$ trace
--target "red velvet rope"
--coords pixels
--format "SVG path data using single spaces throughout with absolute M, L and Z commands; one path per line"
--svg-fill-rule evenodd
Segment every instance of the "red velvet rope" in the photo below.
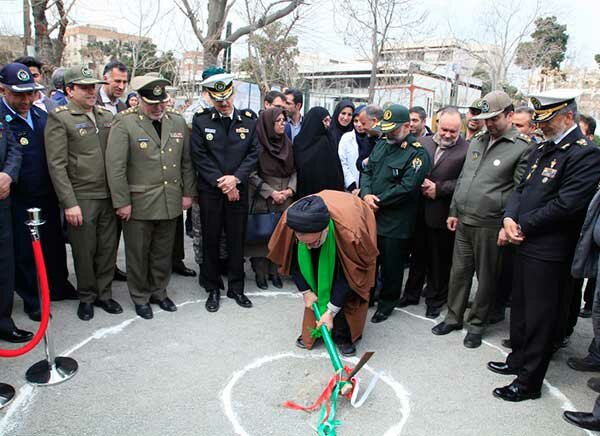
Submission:
M 40 286 L 42 318 L 41 322 L 35 335 L 32 340 L 20 348 L 14 349 L 0 349 L 0 357 L 13 358 L 26 354 L 39 344 L 45 333 L 48 325 L 50 314 L 50 301 L 49 288 L 45 265 L 40 240 L 33 240 L 32 245 L 36 266 L 39 286 Z

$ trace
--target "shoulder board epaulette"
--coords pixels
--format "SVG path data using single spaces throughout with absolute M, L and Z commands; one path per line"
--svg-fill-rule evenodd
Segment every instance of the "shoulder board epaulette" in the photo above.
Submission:
M 529 143 L 532 141 L 531 137 L 522 133 L 520 133 L 517 137 Z
M 257 116 L 254 112 L 249 110 L 245 110 L 242 114 L 248 118 L 252 119 L 256 119 L 257 117 Z
M 586 140 L 587 139 L 581 138 L 580 139 L 576 141 L 576 145 L 577 144 L 583 147 L 583 146 L 587 146 L 588 144 Z
M 100 105 L 96 105 L 96 108 L 102 111 L 109 112 L 113 113 L 111 111 Z
M 473 138 L 477 138 L 483 135 L 486 131 L 485 130 L 481 130 L 473 136 Z
M 211 111 L 205 108 L 201 107 L 195 112 L 194 116 L 195 115 L 200 115 L 209 114 L 210 112 Z
M 411 145 L 416 148 L 421 148 L 422 146 L 420 142 L 416 141 L 414 141 Z
M 64 111 L 68 109 L 68 106 L 66 105 L 61 105 L 63 106 L 59 106 L 54 109 L 54 113 L 55 111 L 56 113 Z
M 135 107 L 131 107 L 123 111 L 119 112 L 119 114 L 127 115 L 135 112 Z

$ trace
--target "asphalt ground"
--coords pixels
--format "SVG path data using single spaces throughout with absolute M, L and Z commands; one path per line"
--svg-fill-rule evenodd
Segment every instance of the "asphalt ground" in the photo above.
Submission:
M 312 428 L 317 425 L 318 412 L 310 414 L 281 407 L 286 399 L 307 405 L 316 399 L 333 373 L 323 345 L 309 352 L 293 346 L 300 330 L 302 301 L 288 280 L 283 290 L 259 291 L 249 272 L 246 289 L 255 306 L 245 310 L 223 296 L 220 311 L 211 315 L 204 308 L 206 293 L 200 289 L 195 278 L 172 277 L 168 294 L 180 306 L 176 313 L 161 312 L 155 305 L 155 318 L 148 321 L 137 317 L 124 283 L 114 283 L 114 298 L 124 306 L 124 314 L 109 315 L 97 307 L 94 319 L 85 323 L 76 317 L 77 301 L 53 302 L 52 330 L 58 354 L 76 359 L 80 369 L 73 379 L 51 387 L 33 387 L 24 381 L 25 370 L 44 357 L 42 344 L 24 357 L 0 360 L 0 381 L 12 384 L 17 390 L 16 401 L 0 412 L 0 435 L 21 436 L 95 435 L 192 436 L 295 436 L 316 434 Z M 580 319 L 569 346 L 557 352 L 550 366 L 541 399 L 519 403 L 507 403 L 492 397 L 492 390 L 513 380 L 486 370 L 487 361 L 503 359 L 507 351 L 499 343 L 508 333 L 508 320 L 489 328 L 483 346 L 473 351 L 462 345 L 463 331 L 439 337 L 429 332 L 435 321 L 424 318 L 425 306 L 421 305 L 398 310 L 384 324 L 367 323 L 363 339 L 358 345 L 358 356 L 368 350 L 376 353 L 359 375 L 361 392 L 376 373 L 381 378 L 362 408 L 353 408 L 346 399 L 340 400 L 337 416 L 342 422 L 337 436 L 444 436 L 577 435 L 585 433 L 561 419 L 564 408 L 591 411 L 596 394 L 587 388 L 586 381 L 595 374 L 572 371 L 566 364 L 567 357 L 584 354 L 592 336 L 591 320 Z M 36 325 L 23 314 L 21 300 L 16 296 L 14 318 L 20 328 L 35 329 Z M 194 266 L 190 240 L 186 239 L 187 265 Z M 120 245 L 119 266 L 124 267 L 123 244 Z M 344 362 L 352 367 L 357 358 Z

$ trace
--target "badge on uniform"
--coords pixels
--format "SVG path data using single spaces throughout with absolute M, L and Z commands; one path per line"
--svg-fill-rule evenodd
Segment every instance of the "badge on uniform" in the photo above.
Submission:
M 112 122 L 105 122 L 104 125 L 105 128 L 111 128 L 112 126 Z
M 553 178 L 556 176 L 557 172 L 557 170 L 553 168 L 545 167 L 543 171 L 542 172 L 542 176 L 544 176 L 546 178 Z
M 244 133 L 240 133 L 240 137 L 241 139 L 245 139 L 246 135 Z
M 181 132 L 172 132 L 168 135 L 172 138 L 178 139 L 182 139 L 184 136 L 185 135 Z
M 472 153 L 472 160 L 477 160 L 479 158 L 480 154 L 480 152 L 475 151 L 473 152 Z
M 29 144 L 29 142 L 27 138 L 25 137 L 21 137 L 19 141 L 21 145 L 25 146 Z
M 209 141 L 213 140 L 214 136 L 212 133 L 208 133 L 207 135 L 206 133 L 206 139 Z
M 206 133 L 214 133 L 212 134 L 216 133 L 216 129 L 209 128 L 205 128 L 204 131 Z
M 242 127 L 238 127 L 240 128 L 236 128 L 235 132 L 238 133 L 249 133 L 249 129 Z
M 148 148 L 148 144 L 149 138 L 138 138 L 138 144 L 140 148 L 144 150 Z
M 399 146 L 403 149 L 407 149 L 406 148 L 408 144 L 407 141 L 403 141 L 405 142 L 402 142 L 401 146 Z
M 5 114 L 5 121 L 7 122 L 11 122 L 13 118 L 11 115 L 7 114 L 6 116 Z
M 417 157 L 413 159 L 411 163 L 412 166 L 415 170 L 415 172 L 418 172 L 420 168 L 421 168 L 423 163 L 421 159 Z
M 80 136 L 85 136 L 87 134 L 87 130 L 84 128 L 80 128 L 79 131 Z

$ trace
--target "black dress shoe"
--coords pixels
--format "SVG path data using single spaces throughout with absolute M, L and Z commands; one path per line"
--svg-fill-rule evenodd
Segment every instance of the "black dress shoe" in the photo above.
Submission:
M 504 339 L 501 341 L 501 345 L 506 348 L 512 349 L 511 339 Z
M 563 414 L 563 418 L 569 423 L 579 427 L 585 429 L 593 431 L 600 431 L 600 418 L 596 417 L 591 413 L 570 411 L 565 411 Z
M 80 319 L 84 321 L 87 321 L 91 320 L 94 316 L 94 310 L 93 303 L 88 303 L 80 302 L 78 307 L 77 314 Z
M 209 295 L 207 300 L 205 304 L 206 310 L 210 312 L 215 312 L 219 310 L 220 302 L 220 290 L 218 289 L 216 290 L 209 290 Z
M 41 316 L 42 318 L 41 310 L 35 310 L 37 311 L 32 311 L 27 313 L 29 319 L 35 322 L 41 322 Z
M 19 329 L 15 327 L 12 331 L 8 332 L 0 332 L 0 340 L 1 340 L 13 343 L 22 343 L 30 341 L 34 336 L 32 332 L 27 331 Z
M 568 366 L 577 371 L 596 372 L 600 372 L 600 362 L 594 359 L 589 355 L 585 356 L 587 357 L 581 358 L 571 357 L 567 359 Z
M 268 289 L 268 285 L 267 280 L 265 276 L 261 274 L 256 274 L 255 277 L 257 287 L 264 290 Z
M 126 282 L 127 280 L 127 274 L 123 271 L 121 270 L 117 267 L 115 267 L 115 270 L 113 278 L 114 281 L 119 281 Z
M 371 320 L 372 323 L 380 323 L 388 319 L 389 315 L 387 315 L 384 313 L 380 311 L 376 311 Z
M 487 367 L 490 371 L 503 375 L 518 375 L 519 371 L 516 369 L 509 367 L 509 365 L 504 362 L 496 362 L 492 361 L 487 363 Z
M 144 319 L 152 319 L 153 317 L 153 312 L 151 307 L 150 304 L 146 303 L 147 304 L 142 304 L 140 305 L 136 304 L 135 307 L 135 311 L 137 315 Z
M 298 348 L 305 349 L 307 348 L 303 340 L 303 338 L 301 334 L 296 340 L 295 344 Z
M 526 400 L 537 399 L 541 397 L 541 391 L 535 391 L 533 392 L 524 390 L 516 385 L 512 384 L 506 386 L 494 389 L 493 393 L 494 397 L 499 398 L 506 401 L 514 402 L 518 402 Z
M 579 317 L 584 318 L 590 318 L 592 315 L 592 309 L 590 308 L 585 308 L 585 307 L 579 311 Z
M 467 333 L 463 341 L 464 346 L 467 348 L 474 349 L 480 347 L 482 342 L 482 336 L 481 334 L 471 333 Z
M 433 308 L 427 307 L 426 312 L 426 318 L 433 319 L 437 318 L 440 315 L 441 311 L 439 308 Z
M 347 344 L 342 344 L 338 345 L 338 348 L 341 354 L 346 357 L 351 357 L 356 355 L 356 347 L 351 343 L 345 343 Z
M 173 301 L 168 297 L 166 297 L 162 300 L 157 299 L 159 298 L 151 297 L 149 301 L 150 301 L 151 304 L 157 304 L 163 310 L 169 312 L 173 312 L 177 311 L 177 307 Z
M 396 305 L 396 307 L 401 308 L 407 307 L 413 305 L 418 305 L 420 301 L 416 300 L 409 300 L 407 297 L 403 296 L 398 302 Z
M 183 262 L 179 262 L 172 265 L 172 272 L 182 276 L 191 277 L 195 277 L 197 273 L 193 270 L 189 268 L 187 268 Z
M 120 304 L 113 299 L 101 300 L 97 299 L 94 303 L 94 305 L 100 307 L 106 312 L 110 314 L 119 314 L 123 312 L 123 310 Z
M 276 274 L 272 275 L 269 275 L 269 279 L 270 279 L 274 287 L 278 289 L 282 289 L 283 288 L 283 284 L 280 276 L 278 275 L 280 274 Z
M 227 297 L 235 300 L 238 305 L 244 308 L 250 308 L 253 306 L 251 300 L 242 293 L 244 292 L 231 291 L 227 291 Z
M 443 321 L 432 328 L 432 333 L 436 335 L 446 335 L 456 330 L 461 330 L 462 328 L 462 324 L 452 325 L 448 324 Z
M 600 378 L 594 377 L 593 377 L 588 380 L 587 385 L 588 387 L 598 393 L 600 393 Z

